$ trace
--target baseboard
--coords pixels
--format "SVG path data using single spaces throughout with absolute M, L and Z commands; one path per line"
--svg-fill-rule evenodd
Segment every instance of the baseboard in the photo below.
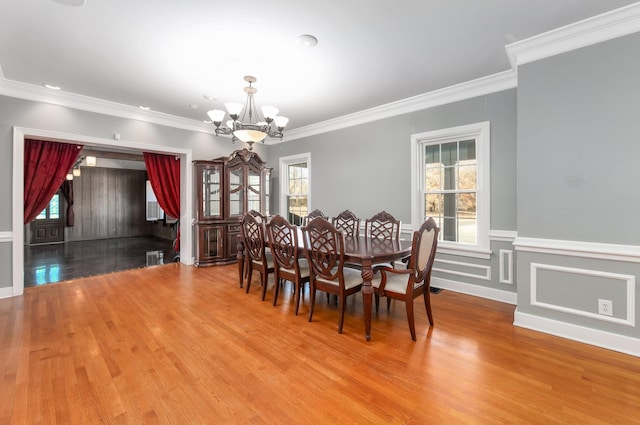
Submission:
M 12 296 L 14 295 L 13 291 L 13 287 L 3 287 L 1 288 L 0 289 L 0 299 L 13 297 Z
M 635 356 L 640 358 L 640 340 L 635 338 L 625 336 L 558 321 L 526 313 L 519 312 L 517 308 L 514 314 L 514 325 L 525 328 L 549 334 L 587 344 Z
M 430 286 L 444 289 L 475 296 L 515 305 L 517 304 L 517 293 L 513 292 L 507 291 L 459 282 L 440 278 L 432 277 Z

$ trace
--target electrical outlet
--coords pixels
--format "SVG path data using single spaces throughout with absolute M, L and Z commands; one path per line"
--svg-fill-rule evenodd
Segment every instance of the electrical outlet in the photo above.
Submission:
M 598 314 L 610 316 L 613 316 L 613 309 L 612 300 L 598 299 Z

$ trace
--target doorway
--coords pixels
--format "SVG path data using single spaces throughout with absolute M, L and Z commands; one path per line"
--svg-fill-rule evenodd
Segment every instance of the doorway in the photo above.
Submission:
M 180 262 L 186 265 L 193 265 L 193 254 L 192 250 L 193 238 L 190 223 L 193 216 L 193 189 L 192 150 L 169 146 L 119 140 L 105 139 L 51 131 L 18 127 L 14 127 L 13 138 L 13 155 L 12 226 L 12 276 L 13 286 L 10 293 L 4 296 L 17 296 L 24 293 L 24 226 L 23 222 L 24 212 L 23 202 L 24 182 L 23 178 L 24 168 L 24 138 L 31 138 L 61 142 L 78 143 L 88 146 L 111 147 L 128 149 L 135 153 L 144 151 L 175 155 L 179 157 L 181 166 L 180 185 L 180 207 L 181 215 L 180 219 L 181 249 Z

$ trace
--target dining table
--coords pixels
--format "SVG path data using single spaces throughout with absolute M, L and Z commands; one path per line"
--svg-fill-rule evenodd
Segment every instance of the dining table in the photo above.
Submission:
M 345 249 L 345 264 L 354 266 L 360 269 L 363 281 L 362 289 L 365 337 L 367 341 L 371 341 L 371 324 L 374 289 L 372 285 L 372 280 L 374 276 L 374 266 L 378 264 L 391 263 L 408 257 L 411 252 L 412 241 L 399 239 L 385 239 L 363 236 L 350 236 L 344 235 Z M 238 244 L 237 257 L 238 261 L 240 286 L 242 287 L 245 270 L 245 263 L 244 244 L 241 236 L 238 236 Z M 298 240 L 300 245 L 301 257 L 304 257 L 304 248 L 301 228 L 298 228 L 299 234 Z

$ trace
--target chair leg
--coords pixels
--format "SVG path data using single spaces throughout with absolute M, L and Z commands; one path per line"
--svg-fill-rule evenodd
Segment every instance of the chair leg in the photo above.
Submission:
M 266 271 L 265 270 L 262 274 L 261 272 L 262 291 L 262 301 L 264 301 L 265 300 L 267 287 L 268 281 L 268 272 Z
M 433 326 L 434 324 L 432 313 L 432 311 L 430 301 L 430 289 L 427 285 L 424 290 L 424 301 L 430 325 Z
M 411 335 L 413 341 L 416 341 L 416 336 L 414 318 L 413 299 L 410 295 L 409 299 L 405 300 L 407 317 L 408 322 Z
M 312 317 L 314 309 L 315 302 L 315 298 L 316 292 L 315 288 L 311 287 L 310 288 L 310 303 L 308 321 L 310 322 L 312 321 Z
M 295 282 L 294 284 L 295 298 L 294 300 L 295 304 L 295 315 L 298 315 L 300 299 L 301 297 L 302 288 L 302 284 L 299 282 Z
M 391 302 L 391 298 L 387 297 L 387 312 L 391 311 L 390 310 Z
M 346 307 L 346 297 L 343 293 L 339 298 L 339 320 L 338 333 L 341 334 L 343 329 L 345 311 Z
M 375 301 L 375 305 L 376 313 L 380 312 L 379 311 L 379 305 L 380 297 L 378 293 L 376 292 L 374 293 Z
M 274 292 L 273 306 L 276 306 L 277 304 L 277 300 L 279 292 L 280 285 L 283 283 L 283 279 L 277 279 L 277 281 L 275 285 Z M 275 279 L 275 274 L 274 276 L 274 281 Z
M 251 267 L 248 269 L 247 276 L 246 293 L 249 293 L 249 291 L 251 283 L 253 271 L 253 268 Z

